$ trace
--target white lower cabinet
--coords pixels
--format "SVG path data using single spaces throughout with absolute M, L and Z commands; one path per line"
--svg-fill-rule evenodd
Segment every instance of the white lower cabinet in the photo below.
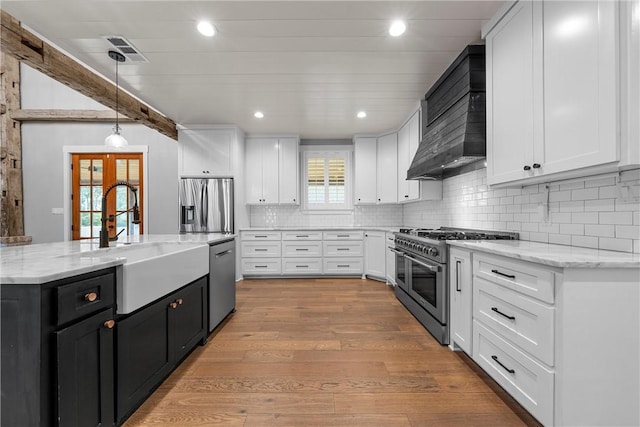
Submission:
M 469 355 L 472 355 L 472 275 L 471 252 L 458 248 L 451 248 L 449 254 L 450 311 L 450 341 L 454 348 L 459 348 Z
M 386 273 L 385 269 L 386 263 L 386 236 L 384 231 L 366 231 L 364 236 L 364 250 L 365 258 L 364 272 L 365 276 L 376 279 L 382 280 L 386 280 Z
M 244 276 L 252 277 L 259 276 L 321 276 L 325 275 L 338 276 L 361 276 L 364 270 L 363 266 L 364 262 L 364 233 L 360 230 L 332 230 L 328 231 L 314 230 L 300 230 L 272 231 L 241 231 L 240 236 L 241 242 L 242 272 Z
M 385 266 L 386 280 L 388 284 L 395 286 L 396 284 L 395 274 L 396 270 L 396 254 L 390 249 L 395 247 L 394 239 L 395 237 L 392 232 L 385 232 Z
M 535 417 L 546 426 L 553 425 L 553 409 L 554 371 L 545 367 L 512 345 L 500 336 L 479 322 L 474 321 L 474 348 L 473 359 L 477 363 L 513 397 Z
M 516 253 L 513 257 L 453 246 L 450 253 L 451 323 L 451 341 L 460 348 L 471 352 L 473 360 L 531 414 L 546 426 L 585 425 L 640 425 L 638 406 L 640 399 L 640 288 L 638 281 L 640 270 L 636 267 L 621 268 L 603 267 L 597 262 L 590 264 L 581 259 L 569 267 L 547 265 L 521 260 Z M 470 286 L 474 290 L 469 301 L 461 297 Z M 467 343 L 469 321 L 472 325 L 472 333 Z M 470 261 L 473 268 L 467 270 Z M 459 296 L 456 289 L 463 291 Z

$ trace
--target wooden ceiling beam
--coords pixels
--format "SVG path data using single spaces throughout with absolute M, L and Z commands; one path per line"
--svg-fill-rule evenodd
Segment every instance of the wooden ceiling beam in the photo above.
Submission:
M 2 9 L 0 19 L 1 24 L 0 33 L 2 51 L 14 57 L 37 70 L 102 104 L 114 110 L 116 109 L 116 86 L 108 80 L 104 79 L 22 27 L 19 21 Z M 118 94 L 119 101 L 117 108 L 124 115 L 135 121 L 154 129 L 177 141 L 177 129 L 174 121 L 162 115 L 137 99 L 127 93 L 120 90 Z
M 33 121 L 78 122 L 111 122 L 115 123 L 115 112 L 108 110 L 79 110 L 57 109 L 19 109 L 11 112 L 10 115 L 13 120 L 21 122 Z M 135 121 L 118 113 L 118 121 L 121 123 L 130 123 Z

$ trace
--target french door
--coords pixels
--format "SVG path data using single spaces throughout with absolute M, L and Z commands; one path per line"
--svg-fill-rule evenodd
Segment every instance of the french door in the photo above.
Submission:
M 129 188 L 125 186 L 117 186 L 110 191 L 107 197 L 107 228 L 111 236 L 121 233 L 132 234 L 134 227 L 139 227 L 139 233 L 143 234 L 144 229 L 142 220 L 144 211 L 143 200 L 143 153 L 77 153 L 72 155 L 72 240 L 78 240 L 98 238 L 102 222 L 102 204 L 103 196 L 109 187 L 117 181 L 126 181 L 137 189 L 137 201 L 140 212 L 140 224 L 132 224 L 133 214 L 132 209 L 135 202 L 134 196 Z

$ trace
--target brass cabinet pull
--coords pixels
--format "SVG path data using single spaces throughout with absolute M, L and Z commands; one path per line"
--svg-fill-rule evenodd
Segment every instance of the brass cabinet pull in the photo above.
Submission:
M 116 322 L 114 322 L 116 321 L 111 319 L 104 322 L 103 326 L 109 329 L 112 329 L 114 327 Z
M 92 292 L 85 294 L 84 298 L 85 300 L 86 301 L 91 302 L 95 301 L 98 297 L 97 293 L 93 292 Z

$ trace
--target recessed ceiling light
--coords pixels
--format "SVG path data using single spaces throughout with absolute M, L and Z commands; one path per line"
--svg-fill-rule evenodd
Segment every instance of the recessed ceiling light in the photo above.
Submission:
M 357 117 L 360 118 L 364 118 L 368 115 L 367 114 L 365 111 L 361 111 L 357 113 Z
M 197 24 L 197 28 L 200 33 L 205 36 L 210 37 L 214 36 L 215 34 L 215 29 L 212 24 L 206 21 L 201 21 Z
M 401 35 L 405 32 L 406 28 L 406 24 L 403 21 L 399 20 L 395 20 L 391 25 L 389 29 L 389 34 L 392 36 L 396 37 Z
M 259 119 L 264 118 L 264 114 L 260 111 L 257 111 L 254 113 L 254 117 L 259 118 Z

